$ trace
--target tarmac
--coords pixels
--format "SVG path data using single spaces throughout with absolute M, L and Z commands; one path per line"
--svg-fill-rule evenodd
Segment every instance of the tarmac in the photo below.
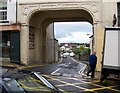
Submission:
M 64 93 L 64 92 L 67 93 L 65 92 L 70 93 L 120 93 L 120 85 L 118 84 L 115 83 L 117 82 L 109 81 L 103 82 L 101 85 L 100 80 L 100 72 L 96 71 L 95 73 L 95 77 L 96 78 L 92 79 L 89 77 L 85 76 L 81 78 L 79 77 L 77 78 L 73 77 L 59 76 L 49 75 L 43 74 L 44 78 L 45 77 L 60 90 Z M 6 61 L 2 62 L 1 61 L 0 66 L 9 66 L 16 67 L 20 69 L 29 68 L 42 66 L 47 64 L 49 63 L 40 64 L 24 65 L 14 63 L 8 62 L 4 62 Z
M 24 65 L 10 62 L 6 61 L 3 62 L 2 63 L 1 61 L 0 66 L 6 66 L 15 67 L 19 69 L 25 69 L 29 68 L 38 67 L 49 64 L 50 63 L 46 63 L 36 64 Z M 100 79 L 100 74 L 101 72 L 100 71 L 96 71 L 95 73 L 95 77 L 96 79 Z M 86 73 L 88 69 L 88 66 L 84 72 L 84 74 L 82 74 L 84 78 L 87 78 Z M 86 62 L 81 62 L 86 64 L 88 63 Z

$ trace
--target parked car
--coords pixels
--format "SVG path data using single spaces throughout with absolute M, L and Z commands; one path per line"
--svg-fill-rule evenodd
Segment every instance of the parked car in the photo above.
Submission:
M 45 78 L 41 75 L 40 74 L 40 73 L 28 71 L 28 70 L 10 70 L 12 67 L 7 67 L 1 66 L 0 69 L 3 72 L 0 75 L 1 75 L 0 80 L 0 93 L 18 93 L 16 92 L 21 93 L 47 93 L 45 92 L 50 93 L 59 93 L 59 90 Z M 12 69 L 17 69 L 15 68 L 13 67 L 14 68 Z
M 75 54 L 72 52 L 70 54 L 71 57 L 74 57 Z
M 66 51 L 63 55 L 64 58 L 67 58 L 69 55 L 68 51 L 67 53 Z
M 63 58 L 67 58 L 67 55 L 63 55 Z

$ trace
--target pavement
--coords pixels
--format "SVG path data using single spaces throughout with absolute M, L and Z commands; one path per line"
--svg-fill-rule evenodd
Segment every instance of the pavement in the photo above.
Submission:
M 27 65 L 23 65 L 15 63 L 10 63 L 12 62 L 3 61 L 5 62 L 1 62 L 0 65 L 1 66 L 7 66 L 16 67 L 20 69 L 29 68 L 40 66 L 46 65 L 44 64 L 35 64 Z

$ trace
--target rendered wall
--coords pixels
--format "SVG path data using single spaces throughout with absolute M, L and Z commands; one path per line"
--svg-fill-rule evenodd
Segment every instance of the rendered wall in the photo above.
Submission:
M 24 2 L 22 3 L 29 2 L 31 3 L 32 2 L 73 2 L 86 1 L 102 1 L 100 0 L 28 0 L 30 1 L 26 0 L 21 0 L 18 2 Z
M 52 22 L 47 28 L 46 30 L 47 34 L 46 38 L 47 40 L 46 44 L 47 50 L 47 62 L 51 62 L 49 63 L 54 62 L 54 33 L 53 35 L 54 31 L 54 24 Z
M 58 40 L 54 39 L 54 44 L 55 54 L 54 52 L 55 56 L 55 62 L 58 62 L 58 54 L 59 56 L 58 51 L 59 51 L 58 44 Z
M 104 31 L 106 26 L 112 26 L 113 16 L 115 13 L 117 17 L 117 3 L 115 2 L 108 2 L 107 0 L 105 1 L 103 0 L 101 9 L 101 13 L 102 13 L 100 22 L 98 22 L 96 26 L 97 26 L 96 30 L 97 29 L 95 36 L 96 36 L 96 44 L 95 45 L 98 59 L 97 70 L 100 71 L 101 69 L 102 55 L 103 48 L 104 36 Z

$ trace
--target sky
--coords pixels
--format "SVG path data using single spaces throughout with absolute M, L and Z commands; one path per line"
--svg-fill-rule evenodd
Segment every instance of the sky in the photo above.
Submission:
M 54 33 L 55 37 L 58 41 L 60 43 L 89 43 L 90 42 L 90 38 L 89 38 L 92 34 L 93 33 L 92 30 L 92 25 L 90 23 L 86 22 L 55 22 L 54 25 Z

